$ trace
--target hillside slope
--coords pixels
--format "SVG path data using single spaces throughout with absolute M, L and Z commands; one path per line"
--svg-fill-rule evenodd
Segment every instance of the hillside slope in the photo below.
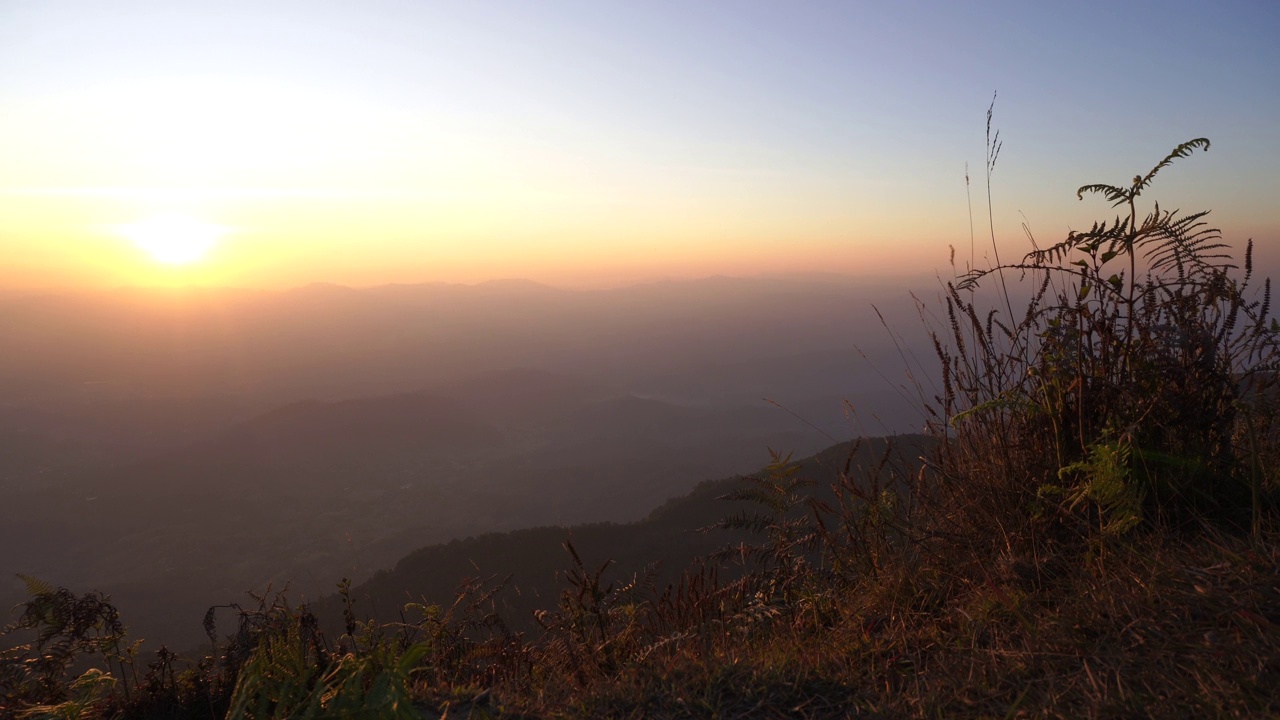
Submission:
M 582 524 L 568 527 L 549 526 L 486 534 L 419 549 L 400 560 L 392 570 L 380 572 L 350 591 L 359 613 L 381 621 L 393 621 L 407 601 L 449 606 L 465 579 L 484 579 L 505 583 L 508 589 L 497 596 L 504 622 L 513 628 L 532 629 L 534 610 L 554 608 L 563 585 L 563 572 L 573 564 L 564 544 L 570 541 L 586 566 L 595 569 L 610 561 L 605 580 L 622 584 L 638 579 L 659 588 L 675 580 L 690 564 L 725 547 L 749 539 L 747 534 L 718 530 L 699 532 L 728 516 L 750 508 L 748 503 L 723 501 L 725 495 L 744 486 L 743 476 L 704 481 L 688 494 L 669 500 L 639 522 Z M 813 480 L 811 491 L 815 498 L 830 499 L 831 486 L 846 469 L 863 478 L 891 454 L 893 467 L 918 467 L 918 458 L 931 440 L 923 435 L 844 442 L 795 463 L 798 475 Z M 333 628 L 341 615 L 342 599 L 331 595 L 311 606 Z M 736 562 L 722 562 L 716 568 L 727 578 L 740 570 Z

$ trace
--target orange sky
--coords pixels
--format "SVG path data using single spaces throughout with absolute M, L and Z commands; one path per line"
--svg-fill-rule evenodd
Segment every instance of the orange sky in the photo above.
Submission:
M 782 13 L 763 4 L 733 9 L 658 2 L 628 9 L 555 2 L 533 6 L 502 2 L 445 8 L 377 2 L 320 8 L 308 3 L 185 5 L 160 12 L 145 2 L 4 5 L 0 23 L 0 287 L 215 284 L 261 288 L 330 282 L 352 285 L 523 277 L 572 287 L 611 284 L 661 277 L 803 271 L 915 275 L 945 267 L 950 244 L 965 252 L 971 235 L 963 172 L 969 163 L 979 237 L 984 237 L 983 112 L 997 86 L 996 122 L 1006 143 L 993 179 L 997 233 L 1011 256 L 1024 250 L 1023 220 L 1046 242 L 1111 213 L 1101 201 L 1076 202 L 1074 188 L 1090 182 L 1123 183 L 1184 140 L 1207 134 L 1215 145 L 1161 176 L 1154 195 L 1165 207 L 1212 208 L 1222 229 L 1277 238 L 1274 199 L 1280 192 L 1280 100 L 1255 88 L 1274 79 L 1275 43 L 1245 41 L 1277 17 L 1265 6 L 1213 12 L 1134 38 L 1095 27 L 1098 15 L 1087 9 L 965 9 L 942 3 L 928 12 L 817 2 Z M 157 262 L 127 229 L 177 215 L 193 234 L 219 234 L 207 256 L 186 266 Z M 1170 32 L 1205 49 L 1194 64 L 1174 52 Z M 1093 113 L 1081 99 L 1112 94 L 1131 100 Z M 1174 109 L 1159 100 L 1190 85 L 1200 95 Z M 1034 58 L 996 40 L 1009 33 L 1036 44 Z M 1081 56 L 1072 37 L 1088 30 L 1097 50 Z M 1117 78 L 1107 69 L 1123 59 L 1130 75 Z

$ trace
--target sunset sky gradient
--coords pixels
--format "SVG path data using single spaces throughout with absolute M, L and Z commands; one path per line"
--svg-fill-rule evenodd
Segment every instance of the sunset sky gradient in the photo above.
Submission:
M 985 222 L 984 113 L 996 89 L 995 122 L 1005 143 L 992 186 L 997 234 L 1011 254 L 1025 249 L 1024 219 L 1043 243 L 1110 214 L 1102 199 L 1075 200 L 1076 187 L 1093 182 L 1125 183 L 1186 139 L 1207 135 L 1214 147 L 1180 162 L 1152 188 L 1163 208 L 1209 209 L 1229 241 L 1255 237 L 1262 255 L 1280 254 L 1280 4 L 1274 2 L 880 3 L 850 2 L 284 2 L 58 2 L 7 0 L 0 13 L 0 288 L 197 284 L 277 288 L 322 281 L 351 285 L 523 277 L 564 286 L 600 286 L 662 277 L 814 271 L 860 274 L 929 273 L 946 265 L 949 244 L 967 255 L 971 235 L 964 174 L 968 162 L 980 239 Z M 226 230 L 204 260 L 186 265 L 160 263 L 131 243 L 119 228 L 177 213 Z

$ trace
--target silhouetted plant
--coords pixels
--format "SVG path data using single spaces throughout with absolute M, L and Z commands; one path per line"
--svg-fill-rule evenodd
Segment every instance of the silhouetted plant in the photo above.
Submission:
M 1136 203 L 1158 172 L 1210 143 L 1201 137 L 1181 145 L 1127 187 L 1099 184 L 1082 186 L 1077 195 L 1102 194 L 1124 213 L 1044 249 L 1035 248 L 1022 261 L 964 273 L 945 293 L 949 338 L 932 335 L 944 370 L 938 432 L 946 441 L 942 456 L 946 472 L 957 482 L 983 483 L 1006 500 L 1034 506 L 1036 497 L 1060 496 L 1067 512 L 1089 509 L 1103 535 L 1122 533 L 1151 516 L 1185 516 L 1189 511 L 1231 514 L 1260 501 L 1254 464 L 1270 431 L 1269 417 L 1257 407 L 1276 379 L 1278 326 L 1270 317 L 1270 280 L 1253 294 L 1253 242 L 1246 245 L 1242 270 L 1235 265 L 1218 231 L 1204 222 L 1207 211 L 1184 215 L 1155 206 L 1142 218 Z M 1031 296 L 1023 313 L 980 310 L 976 294 L 988 276 L 1018 271 L 1029 281 Z
M 530 648 L 523 635 L 512 631 L 497 609 L 497 598 L 508 589 L 508 579 L 466 578 L 456 590 L 453 602 L 447 606 L 418 602 L 405 604 L 400 623 L 391 623 L 386 627 L 398 630 L 395 642 L 402 648 L 425 642 L 431 650 L 423 659 L 422 676 L 442 686 L 489 686 L 498 682 L 508 682 L 518 685 L 527 682 L 531 665 Z
M 564 574 L 566 587 L 562 590 L 557 608 L 553 611 L 542 610 L 535 612 L 535 618 L 544 631 L 544 643 L 572 673 L 580 684 L 597 677 L 613 675 L 641 641 L 641 619 L 638 592 L 647 580 L 637 577 L 622 586 L 604 580 L 605 573 L 613 563 L 610 559 L 593 569 L 585 565 L 571 539 L 563 544 L 573 564 Z
M 712 558 L 720 561 L 734 559 L 755 568 L 750 576 L 763 582 L 761 591 L 784 601 L 790 597 L 794 584 L 803 574 L 813 559 L 820 542 L 820 532 L 813 516 L 812 480 L 799 474 L 798 466 L 786 455 L 770 450 L 771 460 L 761 477 L 747 477 L 743 486 L 723 496 L 720 500 L 750 502 L 755 509 L 741 511 L 727 516 L 711 527 L 731 531 L 746 531 L 759 537 L 759 541 L 752 543 L 743 542 L 719 551 Z
M 47 583 L 25 576 L 20 576 L 32 598 L 21 605 L 22 613 L 18 620 L 0 630 L 0 638 L 17 637 L 21 642 L 0 652 L 0 707 L 52 715 L 78 713 L 88 707 L 102 702 L 118 683 L 127 697 L 130 691 L 128 680 L 136 647 L 124 646 L 125 630 L 115 607 L 100 593 L 77 595 L 65 588 L 55 588 Z M 119 672 L 116 677 L 100 669 L 90 669 L 74 681 L 68 676 L 74 665 L 83 658 L 97 656 Z

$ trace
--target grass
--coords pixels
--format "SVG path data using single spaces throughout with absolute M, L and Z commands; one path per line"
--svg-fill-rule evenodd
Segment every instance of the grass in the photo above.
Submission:
M 608 566 L 588 566 L 568 541 L 562 595 L 536 614 L 538 632 L 516 632 L 498 610 L 502 583 L 466 583 L 450 607 L 410 602 L 397 623 L 366 622 L 348 598 L 342 633 L 328 638 L 311 612 L 278 594 L 233 607 L 235 631 L 220 638 L 213 609 L 206 618 L 211 652 L 186 670 L 164 649 L 149 665 L 125 642 L 123 628 L 102 597 L 37 586 L 22 618 L 4 631 L 14 644 L 0 656 L 0 714 L 10 717 L 163 718 L 446 717 L 1242 717 L 1280 716 L 1280 513 L 1277 509 L 1276 323 L 1269 318 L 1269 283 L 1251 296 L 1251 246 L 1240 269 L 1202 218 L 1155 210 L 1140 220 L 1137 201 L 1158 172 L 1209 143 L 1185 143 L 1131 185 L 1083 187 L 1112 201 L 1122 214 L 1013 264 L 968 271 L 945 288 L 946 320 L 931 334 L 945 373 L 931 410 L 936 443 L 922 463 L 887 453 L 871 468 L 846 467 L 830 488 L 816 487 L 784 456 L 728 497 L 755 509 L 726 516 L 718 527 L 758 538 L 688 567 L 679 581 L 659 587 L 650 573 L 612 582 Z M 995 310 L 980 308 L 979 288 L 996 280 Z M 1029 304 L 1015 313 L 1016 278 L 1027 278 Z M 76 676 L 75 660 L 104 659 L 104 669 Z M 988 178 L 1000 148 L 989 127 Z
M 1105 574 L 1079 568 L 1037 589 L 1014 577 L 917 566 L 856 586 L 825 623 L 781 623 L 743 644 L 727 639 L 710 653 L 680 655 L 664 667 L 641 666 L 578 697 L 578 716 L 758 717 L 763 716 L 838 717 L 855 712 L 892 717 L 1100 717 L 1164 716 L 1179 717 L 1261 716 L 1279 713 L 1280 650 L 1274 589 L 1277 577 L 1274 541 L 1262 543 L 1272 551 L 1263 556 L 1254 542 L 1221 537 L 1195 542 L 1148 538 L 1118 551 Z M 552 714 L 563 706 L 534 704 L 529 711 Z
M 597 568 L 584 567 L 570 554 L 562 600 L 540 616 L 544 631 L 529 638 L 507 631 L 492 611 L 495 587 L 476 583 L 464 589 L 452 607 L 408 606 L 402 623 L 362 624 L 353 608 L 348 632 L 328 642 L 309 613 L 277 596 L 237 610 L 237 625 L 201 665 L 180 672 L 160 660 L 134 682 L 131 695 L 93 675 L 83 687 L 57 686 L 40 702 L 30 702 L 31 717 L 845 717 L 858 712 L 873 717 L 1254 717 L 1280 715 L 1280 711 L 1280 530 L 1269 512 L 1257 533 L 1204 522 L 1193 528 L 1147 525 L 1112 541 L 1105 557 L 1091 552 L 1087 538 L 1023 560 L 1000 554 L 1000 536 L 886 542 L 878 548 L 876 564 L 837 568 L 822 558 L 839 545 L 795 549 L 791 561 L 762 563 L 736 581 L 723 583 L 696 566 L 674 587 L 604 586 Z M 811 507 L 791 518 L 823 517 Z

